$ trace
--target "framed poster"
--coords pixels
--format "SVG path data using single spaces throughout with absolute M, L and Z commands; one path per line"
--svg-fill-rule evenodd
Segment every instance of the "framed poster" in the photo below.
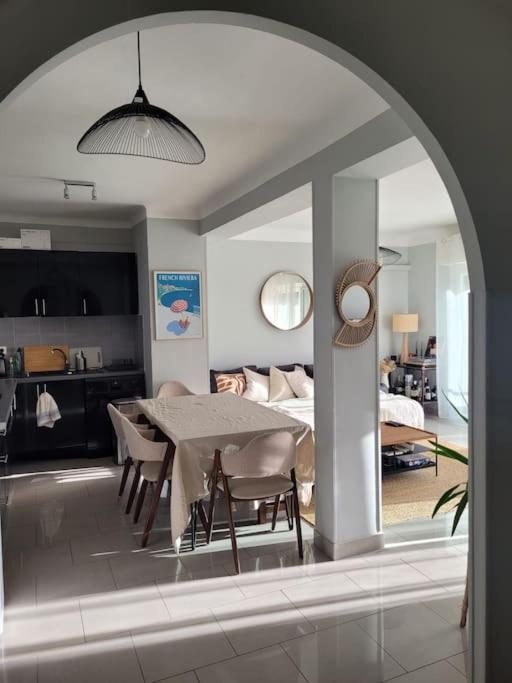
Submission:
M 154 271 L 155 334 L 157 340 L 196 339 L 203 337 L 203 316 L 201 271 Z

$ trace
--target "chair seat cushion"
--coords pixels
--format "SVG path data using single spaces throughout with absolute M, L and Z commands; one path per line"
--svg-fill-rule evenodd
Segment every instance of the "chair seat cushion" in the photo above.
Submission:
M 267 498 L 286 493 L 292 489 L 292 483 L 290 479 L 284 475 L 274 475 L 274 476 L 258 478 L 248 478 L 238 477 L 230 478 L 228 483 L 230 492 L 232 497 L 243 500 L 258 500 Z M 221 479 L 218 483 L 219 488 L 223 491 L 223 483 Z
M 160 471 L 161 466 L 161 462 L 157 461 L 149 461 L 143 463 L 141 467 L 141 474 L 143 478 L 150 482 L 157 482 Z M 166 479 L 168 480 L 171 479 L 172 471 L 172 462 L 168 467 Z

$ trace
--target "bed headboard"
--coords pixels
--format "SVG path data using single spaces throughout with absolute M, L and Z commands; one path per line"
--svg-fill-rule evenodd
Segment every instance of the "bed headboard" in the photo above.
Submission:
M 244 367 L 267 376 L 270 374 L 270 366 L 266 367 L 260 367 L 248 364 L 241 367 L 225 370 L 218 370 L 210 369 L 210 389 L 211 393 L 217 393 L 216 375 L 221 374 L 229 374 L 242 373 Z M 295 366 L 303 367 L 307 375 L 312 378 L 314 377 L 314 368 L 313 364 L 292 363 L 292 364 L 274 366 L 285 372 L 290 372 L 294 370 Z

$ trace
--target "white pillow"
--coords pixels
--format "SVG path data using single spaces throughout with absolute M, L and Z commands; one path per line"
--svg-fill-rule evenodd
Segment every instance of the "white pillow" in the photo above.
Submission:
M 309 399 L 314 397 L 314 380 L 308 376 L 303 368 L 299 366 L 295 366 L 295 370 L 293 372 L 287 373 L 287 379 L 290 386 L 298 398 L 307 398 Z
M 280 401 L 292 398 L 295 398 L 295 394 L 287 379 L 289 373 L 282 371 L 275 367 L 270 367 L 270 384 L 269 401 Z
M 244 367 L 243 370 L 247 383 L 247 387 L 242 396 L 242 397 L 252 401 L 265 402 L 269 402 L 269 390 L 270 378 L 266 376 L 248 369 Z

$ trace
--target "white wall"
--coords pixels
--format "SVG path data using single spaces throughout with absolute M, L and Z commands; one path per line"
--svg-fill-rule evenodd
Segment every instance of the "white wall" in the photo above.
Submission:
M 264 242 L 214 239 L 210 238 L 207 244 L 207 258 L 208 276 L 207 280 L 209 332 L 209 359 L 211 368 L 227 369 L 245 364 L 269 365 L 294 362 L 313 363 L 313 324 L 312 319 L 301 328 L 290 331 L 277 330 L 268 324 L 262 316 L 259 305 L 259 296 L 262 285 L 269 276 L 278 271 L 293 271 L 303 276 L 312 287 L 312 244 Z
M 417 334 L 411 334 L 409 342 L 410 351 L 414 353 L 417 341 L 419 354 L 421 350 L 421 344 L 425 348 L 429 336 L 436 335 L 436 243 L 430 243 L 409 248 L 409 261 L 410 265 L 409 280 L 409 313 L 419 313 L 419 329 Z
M 199 270 L 206 275 L 206 239 L 199 236 L 197 221 L 157 219 L 149 218 L 135 227 L 134 241 L 139 263 L 139 289 L 141 313 L 145 322 L 144 329 L 145 355 L 148 391 L 155 393 L 163 382 L 170 379 L 180 380 L 196 393 L 208 393 L 208 365 L 206 295 L 205 287 L 203 283 L 204 335 L 202 339 L 180 339 L 165 341 L 156 341 L 155 336 L 153 282 L 153 270 Z

